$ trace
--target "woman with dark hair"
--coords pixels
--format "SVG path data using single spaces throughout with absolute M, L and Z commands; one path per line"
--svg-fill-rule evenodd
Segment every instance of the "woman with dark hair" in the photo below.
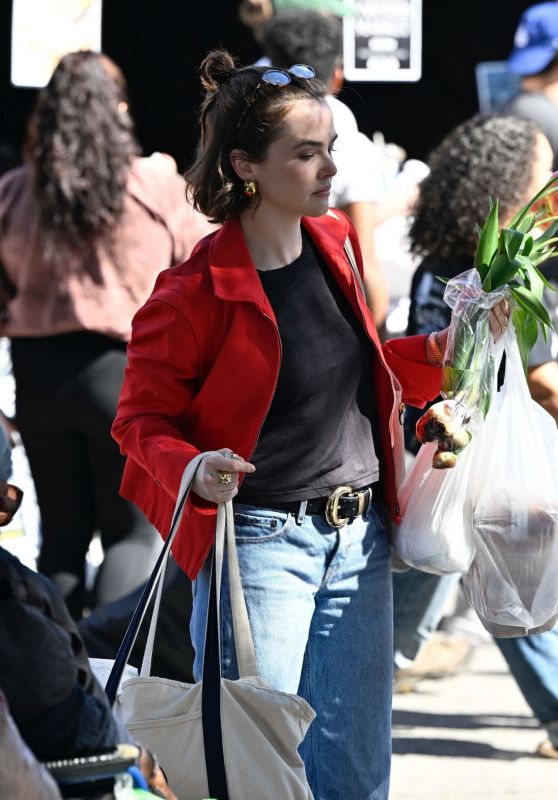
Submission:
M 149 300 L 135 317 L 126 376 L 112 433 L 128 458 L 121 490 L 138 504 L 161 532 L 167 531 L 184 467 L 197 454 L 211 450 L 201 462 L 177 538 L 175 557 L 195 583 L 191 632 L 196 653 L 195 676 L 200 679 L 216 505 L 234 497 L 236 533 L 241 574 L 261 677 L 276 689 L 303 694 L 318 714 L 302 747 L 310 786 L 316 800 L 339 800 L 347 797 L 386 800 L 389 786 L 392 661 L 391 644 L 391 577 L 387 528 L 389 516 L 398 519 L 397 488 L 403 470 L 401 380 L 404 401 L 422 405 L 439 392 L 440 374 L 432 338 L 420 336 L 381 345 L 361 288 L 362 260 L 353 227 L 344 213 L 328 209 L 336 134 L 323 87 L 311 67 L 299 64 L 286 69 L 251 67 L 237 69 L 228 52 L 216 51 L 208 55 L 200 68 L 205 97 L 201 110 L 201 136 L 196 159 L 188 174 L 195 206 L 223 227 L 200 243 L 187 263 L 162 273 Z M 227 591 L 222 598 L 221 652 L 225 676 L 237 676 Z
M 423 259 L 415 273 L 412 283 L 408 335 L 445 328 L 451 318 L 451 310 L 444 301 L 445 279 L 451 279 L 472 267 L 477 241 L 476 227 L 486 216 L 489 197 L 499 197 L 500 225 L 506 223 L 550 177 L 553 160 L 552 149 L 547 139 L 531 121 L 511 116 L 493 116 L 477 115 L 458 126 L 446 136 L 429 158 L 430 174 L 422 183 L 410 231 L 411 250 Z M 393 575 L 394 599 L 394 657 L 397 682 L 411 684 L 422 676 L 420 662 L 414 667 L 412 663 L 437 627 L 459 575 L 438 576 L 414 570 Z M 495 639 L 531 709 L 548 732 L 549 738 L 538 751 L 543 755 L 558 758 L 558 677 L 556 669 L 558 646 L 558 627 L 544 633 L 524 637 Z M 555 348 L 541 338 L 530 353 L 528 379 L 531 394 L 558 421 L 558 365 L 555 360 L 556 337 L 551 334 Z M 419 446 L 414 432 L 419 413 L 410 408 L 405 421 L 406 446 L 415 454 Z M 436 644 L 424 662 L 426 672 L 436 670 Z M 450 664 L 452 642 L 440 648 L 442 666 Z M 541 266 L 549 279 L 553 277 L 548 262 Z M 463 653 L 462 642 L 457 641 L 455 651 Z M 556 299 L 548 297 L 555 308 Z
M 418 256 L 431 261 L 459 260 L 469 268 L 478 242 L 476 227 L 487 215 L 489 197 L 498 197 L 501 223 L 505 223 L 549 177 L 548 141 L 532 122 L 511 116 L 493 115 L 476 115 L 458 126 L 434 149 L 429 158 L 430 174 L 422 181 L 410 233 L 411 250 Z
M 498 197 L 502 226 L 543 185 L 550 175 L 552 162 L 551 149 L 547 139 L 531 121 L 511 116 L 493 115 L 476 115 L 455 128 L 431 154 L 428 163 L 431 173 L 422 181 L 409 234 L 411 251 L 422 260 L 412 279 L 407 336 L 445 328 L 449 324 L 451 310 L 443 300 L 445 282 L 437 278 L 450 279 L 472 267 L 478 239 L 476 226 L 482 222 L 488 212 L 488 198 Z M 405 425 L 408 450 L 416 452 L 419 446 L 416 440 L 414 426 L 419 415 L 413 410 L 406 417 Z M 531 353 L 532 366 L 553 362 L 548 346 L 541 339 Z M 541 370 L 537 377 L 544 382 L 544 375 Z
M 118 67 L 104 55 L 78 51 L 62 58 L 46 88 L 40 93 L 29 125 L 25 165 L 4 175 L 0 182 L 0 254 L 6 335 L 10 337 L 15 382 L 17 422 L 29 460 L 41 514 L 42 539 L 38 568 L 58 584 L 74 617 L 80 617 L 84 604 L 85 556 L 94 531 L 99 530 L 105 554 L 91 603 L 111 601 L 135 589 L 148 575 L 158 548 L 157 537 L 142 515 L 117 493 L 124 463 L 109 433 L 126 364 L 126 347 L 133 315 L 149 295 L 158 271 L 186 258 L 194 242 L 212 227 L 186 204 L 184 181 L 177 175 L 173 160 L 160 154 L 140 159 L 127 104 L 125 81 Z

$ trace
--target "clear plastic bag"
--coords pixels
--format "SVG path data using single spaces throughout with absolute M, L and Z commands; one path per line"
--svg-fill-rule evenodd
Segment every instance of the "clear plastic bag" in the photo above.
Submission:
M 421 446 L 410 473 L 405 478 L 398 494 L 403 521 L 394 533 L 394 551 L 405 563 L 422 571 L 440 575 L 467 571 L 474 557 L 472 530 L 472 506 L 468 497 L 469 477 L 473 466 L 476 444 L 474 439 L 459 457 L 458 465 L 454 469 L 440 470 L 432 467 L 432 457 L 439 443 L 433 442 Z
M 494 392 L 492 404 L 476 442 L 475 461 L 468 492 L 473 504 L 472 530 L 474 558 L 462 582 L 466 597 L 479 616 L 485 628 L 494 636 L 518 636 L 546 630 L 554 625 L 558 614 L 558 431 L 554 419 L 531 399 L 514 331 L 511 324 L 504 337 L 506 360 L 505 380 L 500 392 Z
M 448 282 L 444 294 L 444 300 L 452 310 L 452 314 L 444 358 L 444 366 L 442 372 L 442 396 L 456 400 L 468 410 L 468 415 L 474 428 L 486 416 L 490 403 L 498 354 L 494 352 L 489 322 L 490 309 L 507 296 L 507 290 L 503 288 L 490 292 L 483 291 L 480 276 L 476 269 L 471 269 L 457 276 Z
M 460 461 L 460 454 L 483 421 L 490 406 L 497 364 L 501 355 L 501 347 L 495 349 L 489 323 L 490 309 L 506 297 L 507 289 L 501 289 L 491 292 L 483 292 L 478 271 L 472 268 L 449 281 L 444 292 L 444 300 L 452 309 L 452 313 L 442 369 L 441 394 L 444 400 L 431 406 L 417 423 L 416 434 L 418 441 L 425 443 L 435 440 L 439 443 L 433 454 L 432 465 L 438 469 L 454 468 Z
M 474 557 L 474 543 L 472 535 L 472 504 L 469 489 L 470 477 L 475 466 L 478 437 L 495 388 L 496 365 L 501 358 L 503 343 L 494 346 L 489 323 L 490 309 L 504 297 L 504 292 L 483 292 L 478 271 L 473 269 L 459 275 L 447 284 L 443 298 L 453 310 L 444 361 L 442 388 L 443 401 L 432 406 L 417 424 L 417 438 L 423 443 L 410 472 L 406 477 L 398 493 L 403 521 L 394 534 L 394 553 L 409 565 L 423 571 L 440 575 L 467 571 Z M 455 450 L 451 442 L 460 430 L 466 431 L 471 441 L 465 446 Z M 454 452 L 450 469 L 439 468 L 439 456 L 447 449 Z

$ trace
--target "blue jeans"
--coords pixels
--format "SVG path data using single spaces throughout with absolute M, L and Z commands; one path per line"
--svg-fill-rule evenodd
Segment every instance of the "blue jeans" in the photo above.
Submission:
M 554 746 L 558 748 L 558 625 L 544 633 L 514 638 L 498 638 L 494 639 L 508 665 L 509 669 L 531 710 L 545 728 Z M 394 660 L 396 667 L 404 667 L 416 657 L 420 648 L 428 639 L 439 623 L 449 594 L 459 579 L 460 574 L 437 576 L 412 569 L 404 573 L 393 573 L 394 609 Z
M 393 574 L 394 632 L 394 663 L 396 667 L 408 667 L 417 656 L 421 648 L 429 639 L 438 626 L 450 595 L 460 578 L 459 573 L 440 576 L 411 569 L 405 572 Z
M 277 690 L 301 694 L 318 714 L 300 749 L 315 800 L 388 800 L 391 750 L 392 620 L 391 580 L 385 506 L 373 503 L 366 515 L 339 529 L 332 528 L 321 515 L 305 516 L 299 524 L 293 514 L 238 504 L 235 508 L 235 527 L 242 581 L 255 645 L 259 676 Z M 191 633 L 196 653 L 194 676 L 200 680 L 210 571 L 207 563 L 194 583 Z M 222 664 L 224 676 L 237 678 L 228 593 L 228 576 L 225 571 L 221 601 Z
M 546 729 L 555 747 L 558 747 L 558 626 L 546 632 L 539 634 L 532 634 L 526 637 L 494 639 L 507 663 L 509 668 L 532 711 Z
M 8 481 L 12 473 L 12 457 L 11 448 L 4 428 L 0 426 L 0 481 Z

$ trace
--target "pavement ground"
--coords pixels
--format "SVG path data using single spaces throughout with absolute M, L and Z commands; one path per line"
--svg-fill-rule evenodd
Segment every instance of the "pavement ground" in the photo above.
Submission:
M 393 719 L 393 758 L 391 800 L 558 800 L 558 760 L 545 759 L 536 755 L 536 749 L 545 736 L 515 684 L 497 647 L 492 643 L 484 643 L 477 646 L 467 670 L 451 678 L 421 681 L 412 693 L 395 695 Z

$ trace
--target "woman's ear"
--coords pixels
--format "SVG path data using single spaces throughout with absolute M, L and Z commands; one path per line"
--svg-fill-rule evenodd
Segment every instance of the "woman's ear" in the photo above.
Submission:
M 233 149 L 229 155 L 229 159 L 234 171 L 239 178 L 244 181 L 254 179 L 254 163 L 248 159 L 247 154 L 243 151 L 239 149 Z

